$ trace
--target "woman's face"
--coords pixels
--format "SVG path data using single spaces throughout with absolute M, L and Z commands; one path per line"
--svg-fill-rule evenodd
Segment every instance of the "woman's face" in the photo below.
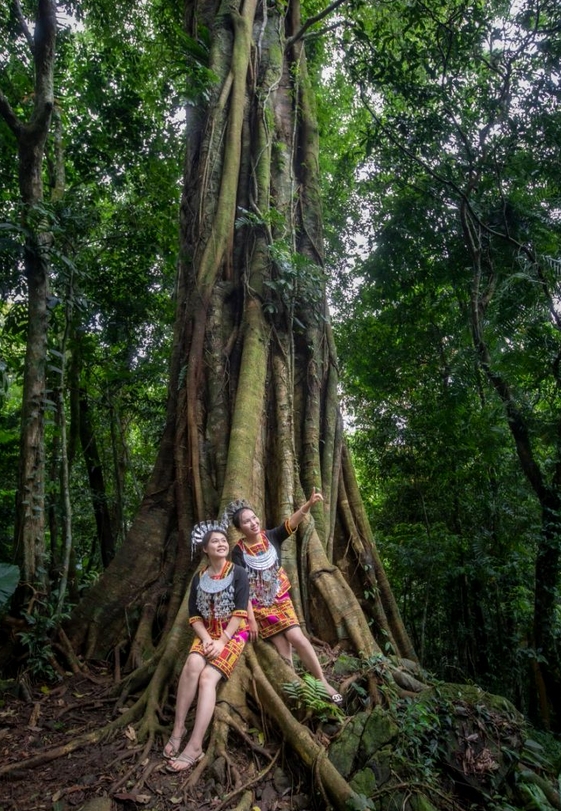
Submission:
M 258 535 L 260 531 L 260 521 L 251 509 L 247 508 L 242 511 L 239 518 L 239 530 L 247 537 L 252 537 Z
M 229 552 L 229 546 L 227 538 L 222 532 L 216 531 L 212 532 L 203 550 L 211 557 L 226 557 Z

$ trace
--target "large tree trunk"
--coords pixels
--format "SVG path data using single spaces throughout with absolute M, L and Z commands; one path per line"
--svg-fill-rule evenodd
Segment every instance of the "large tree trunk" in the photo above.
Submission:
M 241 7 L 225 2 L 215 14 L 213 3 L 187 3 L 187 33 L 197 38 L 194 19 L 213 30 L 209 65 L 218 78 L 209 103 L 188 110 L 184 191 L 181 208 L 181 260 L 178 272 L 178 301 L 167 426 L 147 494 L 129 536 L 103 580 L 101 591 L 94 590 L 73 617 L 72 634 L 77 646 L 89 638 L 89 654 L 101 654 L 121 641 L 125 620 L 122 603 L 139 602 L 164 562 L 179 555 L 172 593 L 183 595 L 190 570 L 189 535 L 194 521 L 218 515 L 226 502 L 237 497 L 248 497 L 269 527 L 290 513 L 315 486 L 325 494 L 324 506 L 315 510 L 313 525 L 302 530 L 307 544 L 289 546 L 284 557 L 302 618 L 305 614 L 301 596 L 309 593 L 322 606 L 322 635 L 332 641 L 349 638 L 358 650 L 371 651 L 376 646 L 352 588 L 362 595 L 364 582 L 378 586 L 371 612 L 402 654 L 414 655 L 373 546 L 347 454 L 342 452 L 341 420 L 338 407 L 336 360 L 325 301 L 316 126 L 303 46 L 300 41 L 285 50 L 286 42 L 300 27 L 298 3 L 266 12 L 252 0 Z M 364 565 L 363 581 L 348 585 L 340 570 L 355 571 L 346 559 L 349 552 Z M 91 623 L 93 611 L 104 635 L 97 639 Z M 172 620 L 178 602 L 171 602 Z
M 242 496 L 249 499 L 266 526 L 278 525 L 316 486 L 326 498 L 299 530 L 298 539 L 283 546 L 283 563 L 291 578 L 295 606 L 308 631 L 333 644 L 340 641 L 367 656 L 379 650 L 376 637 L 391 643 L 397 656 L 415 658 L 371 536 L 343 437 L 337 394 L 337 365 L 326 305 L 319 187 L 317 127 L 302 41 L 286 43 L 300 29 L 299 2 L 258 4 L 255 0 L 215 3 L 187 2 L 186 26 L 190 37 L 198 37 L 197 25 L 211 29 L 210 67 L 217 78 L 208 102 L 188 109 L 184 188 L 181 206 L 181 259 L 178 270 L 177 309 L 167 422 L 155 468 L 144 501 L 124 544 L 101 579 L 75 611 L 68 631 L 75 647 L 94 657 L 122 644 L 131 627 L 129 666 L 147 664 L 134 675 L 134 686 L 150 681 L 142 702 L 148 731 L 158 728 L 154 713 L 184 657 L 185 590 L 197 561 L 191 561 L 189 538 L 193 522 L 217 516 L 228 501 Z M 256 684 L 263 681 L 258 647 L 249 662 Z M 365 591 L 370 594 L 366 607 L 372 630 L 361 604 Z

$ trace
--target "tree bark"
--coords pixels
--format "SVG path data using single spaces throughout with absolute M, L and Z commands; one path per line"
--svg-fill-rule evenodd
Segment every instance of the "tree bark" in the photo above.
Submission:
M 87 392 L 81 388 L 79 400 L 79 433 L 87 471 L 96 525 L 97 536 L 103 567 L 107 567 L 115 555 L 115 539 L 108 504 L 102 465 L 99 455 L 95 435 L 91 421 Z
M 127 639 L 135 662 L 146 663 L 129 678 L 147 689 L 138 708 L 145 731 L 160 729 L 155 711 L 185 654 L 186 586 L 199 562 L 191 557 L 189 538 L 194 522 L 218 516 L 231 499 L 248 498 L 268 528 L 280 524 L 317 487 L 326 497 L 283 548 L 283 562 L 292 581 L 294 603 L 307 631 L 334 644 L 341 642 L 365 656 L 375 653 L 390 635 L 395 655 L 415 658 L 372 538 L 344 444 L 337 392 L 337 364 L 326 303 L 318 164 L 317 128 L 303 41 L 288 42 L 301 29 L 298 1 L 268 3 L 188 0 L 186 18 L 188 35 L 198 37 L 195 21 L 213 31 L 208 65 L 217 79 L 196 109 L 187 113 L 188 138 L 181 208 L 176 318 L 166 427 L 147 494 L 123 545 L 110 566 L 74 613 L 67 631 L 75 647 L 90 656 L 103 656 Z M 320 767 L 342 805 L 353 793 L 323 759 Z M 367 586 L 372 590 L 380 644 L 374 638 L 359 597 Z M 306 747 L 308 739 L 296 721 L 291 739 L 296 747 Z M 258 676 L 271 708 L 276 700 Z M 141 609 L 159 604 L 159 611 Z
M 28 307 L 27 342 L 23 381 L 21 442 L 15 532 L 16 555 L 22 566 L 23 580 L 44 590 L 47 585 L 45 561 L 45 511 L 44 482 L 45 472 L 44 421 L 48 319 L 49 261 L 50 233 L 38 206 L 43 200 L 42 168 L 46 141 L 53 111 L 56 32 L 56 3 L 52 0 L 38 0 L 34 32 L 32 36 L 23 19 L 17 21 L 31 48 L 35 75 L 35 81 L 32 113 L 28 123 L 21 122 L 13 111 L 7 98 L 0 91 L 0 112 L 16 137 L 18 150 L 19 189 L 23 206 L 22 220 L 26 235 L 24 250 L 24 266 L 27 285 Z

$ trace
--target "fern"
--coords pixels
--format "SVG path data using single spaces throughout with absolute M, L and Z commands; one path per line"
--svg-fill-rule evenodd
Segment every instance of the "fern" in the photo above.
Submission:
M 321 722 L 344 719 L 344 714 L 340 707 L 333 703 L 323 683 L 306 672 L 300 681 L 296 680 L 292 682 L 283 684 L 283 689 L 287 696 L 296 702 L 297 708 L 304 708 Z

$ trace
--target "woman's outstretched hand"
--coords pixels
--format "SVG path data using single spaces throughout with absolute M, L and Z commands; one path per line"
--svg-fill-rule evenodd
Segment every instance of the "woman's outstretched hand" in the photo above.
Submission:
M 318 490 L 317 492 L 315 486 L 312 491 L 312 493 L 307 502 L 308 506 L 310 507 L 320 501 L 323 501 L 323 497 L 321 493 Z
M 288 525 L 293 532 L 308 513 L 313 505 L 324 500 L 322 494 L 314 487 L 309 498 L 288 520 Z
M 323 497 L 321 493 L 314 487 L 310 496 L 306 503 L 300 508 L 303 515 L 305 515 L 309 513 L 311 507 L 319 501 L 323 501 Z

